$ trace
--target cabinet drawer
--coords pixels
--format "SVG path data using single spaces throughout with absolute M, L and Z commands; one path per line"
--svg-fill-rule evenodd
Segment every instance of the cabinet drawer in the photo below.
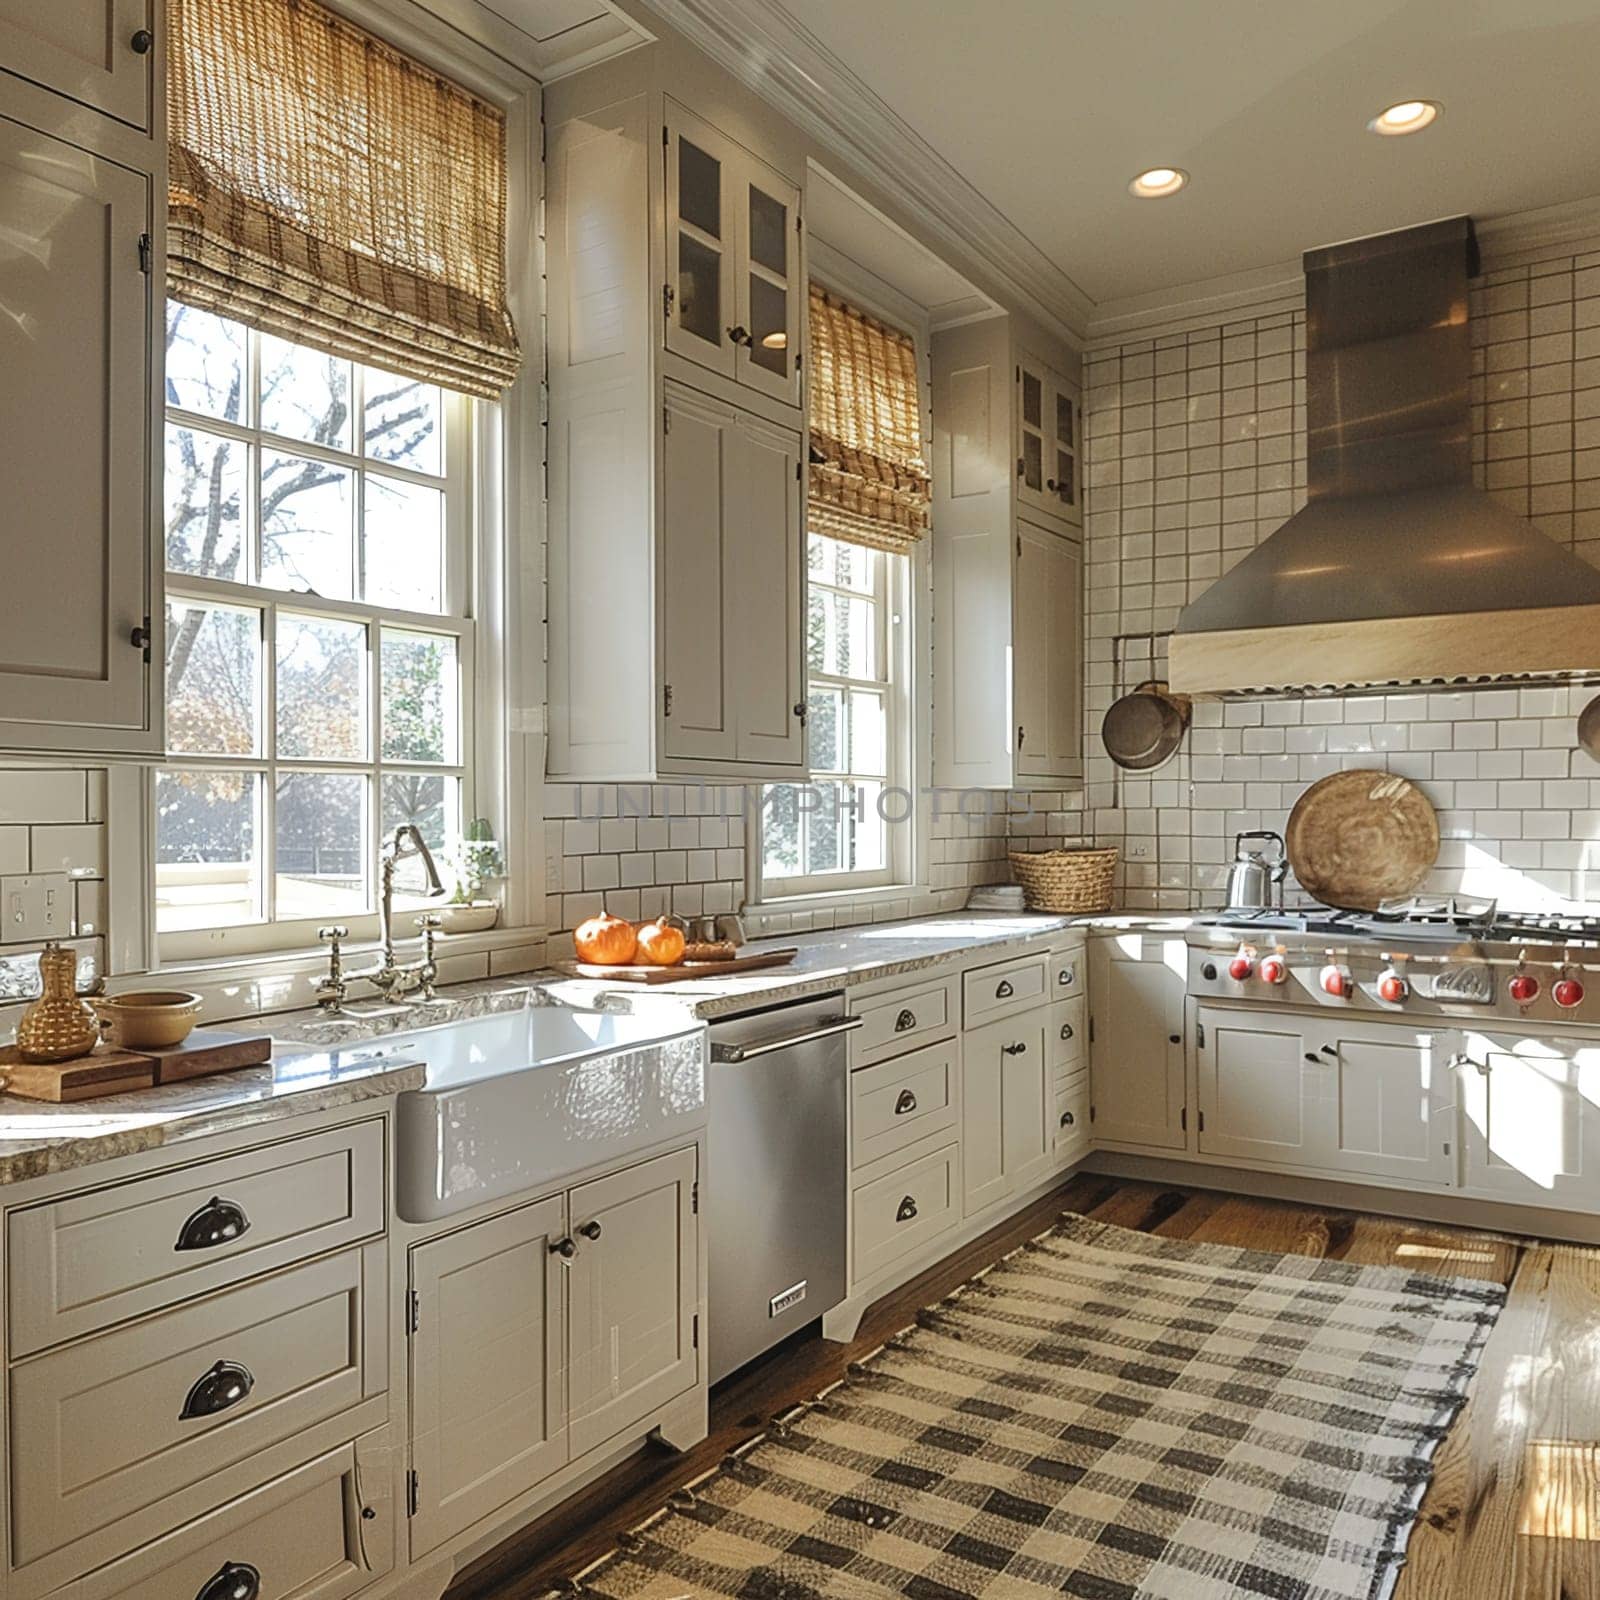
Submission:
M 1053 953 L 1050 958 L 1049 987 L 1051 1000 L 1058 1001 L 1076 997 L 1084 993 L 1083 966 L 1084 950 L 1080 947 L 1069 951 Z
M 1081 997 L 1076 1000 L 1050 1006 L 1047 1028 L 1047 1053 L 1050 1064 L 1059 1079 L 1086 1067 L 1086 1001 Z
M 959 1145 L 950 1144 L 886 1176 L 856 1189 L 852 1196 L 852 1222 L 854 1253 L 853 1282 L 863 1283 L 956 1224 L 960 1214 Z
M 287 1474 L 92 1574 L 68 1591 L 72 1600 L 192 1600 L 226 1567 L 246 1568 L 236 1576 L 248 1584 L 251 1570 L 258 1575 L 262 1600 L 344 1600 L 392 1569 L 394 1557 L 393 1467 L 388 1428 L 380 1428 Z
M 955 1028 L 955 980 L 951 979 L 939 984 L 907 990 L 861 1002 L 855 1009 L 863 1024 L 852 1038 L 852 1058 L 855 1065 L 877 1061 L 927 1043 Z
M 172 1511 L 163 1498 L 192 1490 L 207 1507 L 229 1496 L 215 1476 L 386 1389 L 385 1247 L 381 1242 L 324 1258 L 15 1365 L 9 1377 L 13 1562 L 20 1567 L 85 1540 L 83 1569 L 168 1530 Z
M 953 1040 L 930 1046 L 875 1066 L 858 1069 L 851 1074 L 851 1138 L 852 1166 L 858 1168 L 953 1125 L 955 1118 L 955 1092 L 958 1044 Z
M 384 1226 L 384 1141 L 382 1120 L 373 1119 L 131 1181 L 11 1213 L 7 1232 L 11 1354 L 16 1357 L 380 1233 Z
M 1054 1098 L 1054 1112 L 1051 1125 L 1054 1157 L 1058 1165 L 1066 1165 L 1087 1151 L 1090 1139 L 1089 1105 L 1090 1099 L 1089 1079 L 1086 1074 L 1076 1077 L 1058 1089 Z
M 979 1024 L 1029 1009 L 1042 1001 L 1047 992 L 1048 956 L 1042 953 L 970 971 L 963 978 L 964 1002 L 964 1026 L 969 1029 Z

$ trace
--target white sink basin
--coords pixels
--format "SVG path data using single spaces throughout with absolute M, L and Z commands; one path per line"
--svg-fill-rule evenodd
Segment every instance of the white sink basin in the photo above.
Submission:
M 496 1198 L 549 1186 L 553 1180 L 705 1125 L 706 1031 L 702 1023 L 675 1013 L 648 1015 L 592 1011 L 558 1006 L 529 1007 L 382 1036 L 382 1052 L 426 1061 L 427 1086 L 399 1096 L 397 1122 L 397 1208 L 407 1221 L 429 1222 Z

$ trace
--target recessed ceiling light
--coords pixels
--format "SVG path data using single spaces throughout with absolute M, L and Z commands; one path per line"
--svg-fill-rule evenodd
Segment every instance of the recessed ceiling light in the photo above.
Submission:
M 788 340 L 786 331 L 781 330 L 765 334 L 761 340 L 762 347 L 770 349 L 786 349 Z
M 1442 108 L 1438 102 L 1418 99 L 1399 102 L 1388 106 L 1368 123 L 1369 130 L 1384 136 L 1401 136 L 1418 132 L 1432 124 Z
M 1129 184 L 1129 191 L 1139 198 L 1159 198 L 1174 194 L 1186 186 L 1190 176 L 1182 170 L 1172 167 L 1155 167 L 1141 172 Z

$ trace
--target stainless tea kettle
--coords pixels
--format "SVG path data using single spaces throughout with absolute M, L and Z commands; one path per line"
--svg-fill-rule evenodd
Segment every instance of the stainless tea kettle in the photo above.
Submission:
M 1235 842 L 1236 854 L 1229 873 L 1226 905 L 1229 910 L 1269 910 L 1281 907 L 1284 881 L 1288 867 L 1284 839 L 1278 834 L 1267 829 L 1238 833 Z M 1276 859 L 1271 859 L 1265 847 L 1247 846 L 1249 840 L 1259 840 L 1276 845 Z

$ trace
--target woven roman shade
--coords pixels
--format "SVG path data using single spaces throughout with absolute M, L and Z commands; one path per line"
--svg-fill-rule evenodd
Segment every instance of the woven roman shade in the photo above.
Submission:
M 914 344 L 908 336 L 875 320 L 814 284 L 810 285 L 810 461 L 808 523 L 812 532 L 894 553 L 907 553 L 927 532 L 931 485 L 924 455 Z
M 517 375 L 521 357 L 506 300 L 506 132 L 501 111 L 311 0 L 168 0 L 170 175 L 168 250 L 169 291 L 175 298 L 301 343 L 488 398 L 499 395 Z

